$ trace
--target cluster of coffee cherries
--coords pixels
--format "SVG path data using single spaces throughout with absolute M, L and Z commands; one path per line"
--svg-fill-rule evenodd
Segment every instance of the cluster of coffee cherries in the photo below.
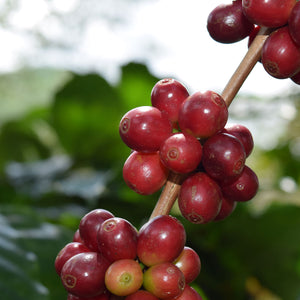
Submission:
M 181 222 L 173 216 L 167 215 L 162 215 L 151 219 L 141 227 L 139 231 L 128 221 L 122 218 L 116 217 L 110 212 L 104 209 L 94 209 L 83 216 L 74 235 L 73 241 L 65 245 L 58 254 L 55 261 L 55 268 L 68 294 L 68 300 L 156 300 L 164 299 L 173 300 L 202 300 L 202 298 L 190 283 L 196 279 L 201 269 L 201 262 L 197 253 L 191 248 L 186 246 L 186 232 Z
M 209 14 L 207 22 L 207 28 L 210 35 L 214 40 L 223 43 L 233 43 L 249 37 L 249 46 L 262 26 L 270 29 L 271 33 L 265 42 L 262 49 L 261 56 L 261 62 L 268 73 L 272 76 L 279 79 L 291 78 L 296 84 L 300 84 L 300 3 L 296 0 L 235 0 L 228 4 L 222 4 L 218 6 Z
M 123 166 L 123 177 L 128 186 L 136 192 L 144 195 L 151 194 L 159 190 L 165 185 L 169 172 L 181 175 L 183 179 L 178 198 L 178 204 L 183 217 L 192 222 L 198 224 L 224 219 L 231 214 L 235 207 L 237 202 L 244 202 L 254 198 L 258 188 L 258 180 L 254 171 L 244 163 L 253 149 L 253 137 L 246 126 L 238 125 L 225 126 L 228 118 L 228 110 L 225 102 L 221 96 L 213 91 L 197 92 L 190 95 L 185 86 L 177 80 L 170 78 L 159 80 L 154 86 L 151 93 L 151 106 L 136 107 L 125 114 L 120 121 L 119 130 L 121 138 L 132 151 Z

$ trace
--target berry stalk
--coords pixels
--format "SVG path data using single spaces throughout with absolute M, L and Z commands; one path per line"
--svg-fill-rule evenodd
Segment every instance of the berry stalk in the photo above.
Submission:
M 270 28 L 262 27 L 253 41 L 246 54 L 234 73 L 228 82 L 221 94 L 228 108 L 244 82 L 254 67 L 256 63 L 260 58 L 262 47 L 270 32 Z M 184 179 L 184 175 L 170 172 L 168 179 L 162 192 L 150 217 L 150 219 L 160 215 L 165 215 L 169 213 L 173 206 L 177 198 L 178 194 L 180 190 L 181 183 Z

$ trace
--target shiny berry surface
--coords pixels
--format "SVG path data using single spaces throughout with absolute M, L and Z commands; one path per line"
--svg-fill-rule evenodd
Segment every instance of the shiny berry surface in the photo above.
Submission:
M 174 134 L 164 141 L 159 151 L 161 160 L 166 167 L 174 172 L 179 173 L 187 173 L 191 172 L 196 169 L 200 162 L 202 157 L 202 147 L 199 141 L 193 136 L 188 134 L 180 133 Z
M 188 285 L 186 285 L 184 290 L 182 294 L 178 297 L 169 299 L 170 300 L 201 300 L 203 299 L 198 293 L 195 289 Z
M 184 275 L 186 284 L 190 283 L 195 280 L 198 276 L 201 270 L 201 262 L 199 257 L 196 251 L 189 247 L 185 246 L 182 252 L 181 253 L 174 262 L 175 265 L 181 270 Z
M 227 181 L 231 181 L 238 177 L 241 173 L 244 167 L 246 156 L 244 148 L 242 144 L 235 136 L 224 133 L 218 133 L 212 137 L 207 140 L 204 144 L 203 149 L 203 154 L 202 163 L 206 172 L 214 179 L 221 182 Z
M 193 223 L 197 224 L 201 224 L 206 223 L 212 221 L 216 217 L 220 210 L 222 201 L 222 196 L 221 191 L 219 185 L 204 172 L 199 172 L 189 176 L 186 180 L 184 180 L 180 190 L 178 198 L 178 202 L 179 208 L 184 218 Z
M 75 242 L 71 242 L 64 246 L 58 254 L 55 260 L 55 268 L 58 275 L 60 275 L 62 269 L 67 260 L 68 260 L 75 255 L 81 253 L 86 252 L 90 252 L 91 250 L 83 244 L 81 243 Z
M 180 109 L 179 114 L 179 126 L 182 132 L 190 134 L 196 137 L 202 138 L 206 138 L 211 136 L 222 129 L 225 125 L 227 121 L 228 115 L 228 111 L 225 103 L 222 97 L 216 93 L 211 91 L 204 92 L 197 92 L 187 98 L 183 103 Z
M 289 31 L 294 42 L 300 47 L 300 2 L 298 1 L 294 6 L 290 14 L 288 22 Z
M 137 231 L 132 224 L 128 221 L 122 218 L 114 217 L 103 222 L 99 229 L 98 234 L 98 240 L 99 250 L 102 255 L 111 262 L 122 259 L 135 259 L 137 254 L 137 239 L 138 235 Z
M 288 20 L 290 14 L 292 9 L 296 2 L 296 0 L 242 0 L 243 11 L 246 17 L 254 24 L 262 26 L 274 28 L 275 27 L 279 27 L 287 24 Z
M 149 195 L 154 193 L 158 191 L 166 182 L 169 171 L 162 163 L 158 152 L 152 153 L 145 153 L 133 151 L 130 155 L 125 162 L 123 168 L 123 178 L 126 184 L 133 190 L 137 193 L 144 195 Z
M 234 125 L 226 126 L 225 128 L 222 132 L 230 134 L 236 137 L 241 142 L 243 146 L 247 157 L 250 155 L 253 149 L 254 145 L 253 137 L 249 129 L 246 127 L 242 125 L 236 124 L 232 124 Z
M 110 264 L 101 254 L 94 252 L 87 252 L 85 253 L 80 253 L 74 256 L 67 261 L 64 265 L 61 272 L 61 278 L 63 285 L 68 292 L 81 297 L 93 297 L 99 295 L 105 291 L 105 284 L 104 280 L 106 271 Z
M 182 224 L 174 217 L 167 215 L 163 215 L 155 217 L 142 226 L 139 232 L 138 241 L 137 251 L 138 257 L 141 262 L 147 266 L 151 266 L 159 263 L 166 262 L 173 262 L 179 255 L 182 251 L 185 245 L 186 239 L 186 235 L 185 230 Z
M 122 259 L 112 263 L 107 270 L 105 276 L 105 284 L 108 290 L 115 295 L 120 296 L 126 296 L 131 294 L 135 292 L 142 286 L 143 280 L 143 273 L 141 268 L 138 262 L 134 260 L 130 259 Z
M 99 251 L 98 250 L 98 245 L 97 236 L 98 230 L 102 223 L 107 219 L 114 217 L 114 215 L 108 211 L 103 209 L 95 209 L 84 215 L 80 222 L 79 227 L 79 232 L 82 240 L 85 245 L 90 249 L 95 252 Z
M 236 0 L 231 3 L 227 4 L 221 4 L 211 11 L 208 17 L 207 24 L 207 29 L 211 37 L 218 42 L 223 43 L 234 43 L 239 41 L 243 39 L 249 35 L 255 26 L 246 18 L 242 11 L 242 0 Z
M 178 115 L 179 109 L 182 103 L 189 95 L 189 93 L 184 85 L 178 81 L 172 78 L 165 78 L 156 83 L 153 88 L 151 92 L 151 100 L 152 106 L 157 108 L 165 114 L 170 121 L 174 124 L 178 122 Z
M 237 180 L 228 185 L 226 185 L 222 186 L 222 193 L 223 193 L 225 197 L 234 201 L 243 202 L 251 200 L 256 194 L 258 190 L 259 184 L 257 176 L 253 170 L 247 166 L 245 166 L 243 172 Z
M 119 126 L 119 131 L 121 138 L 126 145 L 130 148 L 137 151 L 146 152 L 151 152 L 158 151 L 162 142 L 172 133 L 172 125 L 170 121 L 163 114 L 160 110 L 154 107 L 148 106 L 144 106 L 140 107 L 137 107 L 131 110 L 124 115 L 121 120 Z
M 272 76 L 279 79 L 283 79 L 291 77 L 297 73 L 300 69 L 300 47 L 296 45 L 291 36 L 289 32 L 288 26 L 284 26 L 271 33 L 265 42 L 262 49 L 262 56 L 261 60 L 264 67 L 267 72 Z
M 153 294 L 160 299 L 167 299 L 179 296 L 183 292 L 185 285 L 185 280 L 183 274 L 178 267 L 171 263 L 165 262 L 166 263 L 157 264 L 147 269 L 144 274 L 144 280 L 143 285 L 145 289 Z
M 126 297 L 125 300 L 159 300 L 159 298 L 158 298 L 149 292 L 145 290 L 138 290 L 138 291 Z

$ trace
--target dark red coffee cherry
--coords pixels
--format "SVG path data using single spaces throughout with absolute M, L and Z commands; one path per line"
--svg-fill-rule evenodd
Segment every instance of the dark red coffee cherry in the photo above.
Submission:
M 255 26 L 246 18 L 242 11 L 242 0 L 236 0 L 229 4 L 221 4 L 218 6 L 209 14 L 207 22 L 207 29 L 211 37 L 218 42 L 225 43 L 234 43 L 239 41 L 243 39 L 249 35 Z
M 158 152 L 150 153 L 145 153 L 133 151 L 129 156 L 124 164 L 123 169 L 123 178 L 126 184 L 133 190 L 137 193 L 144 195 L 149 195 L 154 193 L 158 191 L 165 183 L 167 179 L 169 171 L 162 163 Z
M 196 169 L 200 162 L 202 157 L 202 147 L 199 141 L 193 136 L 188 134 L 182 133 L 176 133 L 171 136 L 164 141 L 161 147 L 159 152 L 161 160 L 166 167 L 172 171 L 178 173 L 187 173 L 191 172 Z
M 215 219 L 220 210 L 222 202 L 222 196 L 221 191 L 219 185 L 204 172 L 199 172 L 189 176 L 189 177 L 183 181 L 179 194 L 178 198 L 178 202 L 179 208 L 184 218 L 193 223 L 198 224 L 206 223 L 211 221 Z
M 110 264 L 101 254 L 94 252 L 87 252 L 83 253 L 80 253 L 70 258 L 64 265 L 61 272 L 61 277 L 62 283 L 65 288 L 68 292 L 80 297 L 93 297 L 102 294 L 106 290 L 105 283 L 105 273 Z
M 206 141 L 203 146 L 203 152 L 202 163 L 205 170 L 211 177 L 219 182 L 227 182 L 232 181 L 238 177 L 241 173 L 244 167 L 246 156 L 244 148 L 241 142 L 235 136 L 225 133 L 218 133 Z
M 185 230 L 182 224 L 174 217 L 167 215 L 162 215 L 154 218 L 145 223 L 139 231 L 137 250 L 138 258 L 144 265 L 149 266 L 164 262 L 172 262 L 179 256 L 183 249 L 186 241 L 186 235 Z
M 122 259 L 135 259 L 137 254 L 137 242 L 138 232 L 130 222 L 122 218 L 115 217 L 106 220 L 102 224 L 99 229 L 98 234 L 98 240 L 99 250 L 102 255 L 111 262 Z
M 262 49 L 262 63 L 266 71 L 272 76 L 279 79 L 282 79 L 291 77 L 300 71 L 300 47 L 296 45 L 291 36 L 289 32 L 288 26 L 284 26 L 272 32 L 265 42 Z
M 98 233 L 99 228 L 103 222 L 107 219 L 114 217 L 114 215 L 108 211 L 104 209 L 94 209 L 85 215 L 81 220 L 79 226 L 79 232 L 82 240 L 85 245 L 92 251 L 97 252 L 98 250 L 97 231 Z
M 131 110 L 124 115 L 120 121 L 119 130 L 120 135 L 124 143 L 130 148 L 137 151 L 144 152 L 154 152 L 159 150 L 161 144 L 167 137 L 171 135 L 172 131 L 172 124 L 162 112 L 158 109 L 154 107 L 148 106 L 144 106 L 140 107 L 137 107 Z
M 226 198 L 227 198 L 233 201 L 243 202 L 251 200 L 256 194 L 258 190 L 259 184 L 259 182 L 257 176 L 253 170 L 247 166 L 245 166 L 243 171 L 239 177 L 233 182 L 231 184 L 222 186 L 222 192 Z
M 159 300 L 159 298 L 158 298 L 151 293 L 145 290 L 139 290 L 134 293 L 126 297 L 125 300 Z
M 247 157 L 250 155 L 253 149 L 254 145 L 254 143 L 252 135 L 249 129 L 246 127 L 242 125 L 236 124 L 232 124 L 234 125 L 226 126 L 225 128 L 222 132 L 230 134 L 234 136 L 239 139 L 243 146 Z
M 220 221 L 225 219 L 232 214 L 232 213 L 235 209 L 237 204 L 236 202 L 230 199 L 226 198 L 223 195 L 221 208 L 218 214 L 214 220 L 215 221 Z
M 300 47 L 300 6 L 300 2 L 298 1 L 294 6 L 290 14 L 288 22 L 289 31 L 292 38 L 296 44 Z
M 151 92 L 151 101 L 152 105 L 162 111 L 172 123 L 174 128 L 177 125 L 175 125 L 178 121 L 178 115 L 179 109 L 182 103 L 189 95 L 188 91 L 184 85 L 178 81 L 172 78 L 165 78 L 156 83 Z
M 72 257 L 77 254 L 85 252 L 90 252 L 91 250 L 83 244 L 81 243 L 76 242 L 73 242 L 69 243 L 62 248 L 58 254 L 55 260 L 55 268 L 58 275 L 60 275 L 62 269 L 65 263 Z
M 300 70 L 299 72 L 292 76 L 291 79 L 293 82 L 299 85 L 300 85 Z
M 225 102 L 221 96 L 214 92 L 210 91 L 204 92 L 197 92 L 190 96 L 185 100 L 181 106 L 179 113 L 179 126 L 182 132 L 190 134 L 198 138 L 207 138 L 213 135 L 222 129 L 225 125 L 227 121 L 228 115 L 228 110 Z
M 79 297 L 69 293 L 67 297 L 67 300 L 111 300 L 111 294 L 108 292 L 106 291 L 101 294 L 94 297 Z
M 269 1 L 263 0 L 242 0 L 243 11 L 246 17 L 254 24 L 267 27 L 273 28 L 282 26 L 288 23 L 288 19 L 292 9 L 296 2 L 296 0 L 273 0 Z
M 194 281 L 198 276 L 201 270 L 201 262 L 199 257 L 195 250 L 189 247 L 185 246 L 182 252 L 181 253 L 174 262 L 175 265 L 181 270 L 184 275 L 186 284 L 188 284 Z

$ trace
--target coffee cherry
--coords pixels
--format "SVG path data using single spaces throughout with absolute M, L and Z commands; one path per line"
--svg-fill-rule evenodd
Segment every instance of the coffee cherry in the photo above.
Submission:
M 171 78 L 165 78 L 156 83 L 151 92 L 151 101 L 152 105 L 162 111 L 172 123 L 174 128 L 178 120 L 178 115 L 179 109 L 182 103 L 189 95 L 189 94 L 186 88 L 183 84 L 176 80 Z
M 185 246 L 182 252 L 181 253 L 174 262 L 175 265 L 181 270 L 184 275 L 186 284 L 190 283 L 196 279 L 200 272 L 201 268 L 201 262 L 199 257 L 195 250 L 189 247 Z
M 105 220 L 102 224 L 99 229 L 98 234 L 98 240 L 99 250 L 102 255 L 111 262 L 122 259 L 135 259 L 137 254 L 137 242 L 138 232 L 131 223 L 124 219 L 116 217 Z
M 84 243 L 82 239 L 81 238 L 80 234 L 79 229 L 77 229 L 74 234 L 73 237 L 72 241 L 75 242 Z
M 107 270 L 105 276 L 105 284 L 108 290 L 115 295 L 120 296 L 126 296 L 131 294 L 137 291 L 142 286 L 143 280 L 143 273 L 141 268 L 138 262 L 132 259 L 122 259 L 112 263 Z
M 202 147 L 199 141 L 193 136 L 188 134 L 180 133 L 176 133 L 165 140 L 162 145 L 159 152 L 161 160 L 166 167 L 174 172 L 179 173 L 189 173 L 196 169 L 200 162 L 202 157 Z
M 144 274 L 144 280 L 143 285 L 145 289 L 153 294 L 160 299 L 166 299 L 178 297 L 183 291 L 185 286 L 185 280 L 183 274 L 178 267 L 171 263 L 165 262 L 166 263 L 157 264 L 147 269 Z
M 137 151 L 144 152 L 154 152 L 159 150 L 161 144 L 172 132 L 172 125 L 170 121 L 163 114 L 160 110 L 154 107 L 148 106 L 141 106 L 133 109 L 126 113 L 121 119 L 119 127 L 119 131 L 121 138 L 126 145 L 130 148 Z
M 149 195 L 154 193 L 158 191 L 165 183 L 167 179 L 169 171 L 162 163 L 158 152 L 152 153 L 145 153 L 133 151 L 129 156 L 124 164 L 123 169 L 123 178 L 126 184 L 133 190 L 137 193 L 144 195 Z
M 93 297 L 99 295 L 105 291 L 105 284 L 104 280 L 106 271 L 110 264 L 101 254 L 94 252 L 86 252 L 84 253 L 80 253 L 70 258 L 64 265 L 61 272 L 61 277 L 62 283 L 66 290 L 70 293 L 80 297 Z
M 282 79 L 291 77 L 300 71 L 300 47 L 295 44 L 289 32 L 288 26 L 284 26 L 271 33 L 265 42 L 262 49 L 262 63 L 266 71 L 272 76 L 279 79 Z
M 252 135 L 249 129 L 242 125 L 234 124 L 233 125 L 227 126 L 226 126 L 224 130 L 222 130 L 223 133 L 227 133 L 232 135 L 236 137 L 242 144 L 244 148 L 246 156 L 247 157 L 250 155 L 253 149 L 254 145 L 254 143 Z
M 94 297 L 79 297 L 69 293 L 67 297 L 67 300 L 108 300 L 112 299 L 110 297 L 110 292 L 109 294 L 106 290 L 105 292 L 101 294 Z
M 79 232 L 82 240 L 87 247 L 92 251 L 97 252 L 98 250 L 97 231 L 98 233 L 99 228 L 103 222 L 107 219 L 114 217 L 114 215 L 108 211 L 103 209 L 95 209 L 86 214 L 80 221 L 79 228 Z
M 138 290 L 138 291 L 126 297 L 125 300 L 159 300 L 159 298 L 158 298 L 151 293 L 145 290 Z
M 267 27 L 273 28 L 282 26 L 288 23 L 288 19 L 292 9 L 296 2 L 296 0 L 273 0 L 269 1 L 263 0 L 242 0 L 243 12 L 248 19 L 254 24 Z
M 184 180 L 180 190 L 178 198 L 178 202 L 179 208 L 184 218 L 193 223 L 198 224 L 206 223 L 212 221 L 216 217 L 220 210 L 222 201 L 222 196 L 220 188 L 216 182 L 212 179 L 204 172 L 199 172 L 189 176 L 186 180 Z
M 222 203 L 221 208 L 218 214 L 214 220 L 215 221 L 219 221 L 223 220 L 229 216 L 235 210 L 237 203 L 234 201 L 225 197 L 222 198 Z
M 207 138 L 213 135 L 224 127 L 227 121 L 228 116 L 228 112 L 227 107 L 222 97 L 216 93 L 211 91 L 204 92 L 197 92 L 190 96 L 185 100 L 181 106 L 179 113 L 179 126 L 183 133 L 187 133 L 199 138 Z
M 139 260 L 146 266 L 150 266 L 164 262 L 172 262 L 179 256 L 183 249 L 186 241 L 186 235 L 185 230 L 182 224 L 174 217 L 167 215 L 162 215 L 154 218 L 150 220 L 145 224 L 142 227 L 139 232 L 137 248 L 137 252 Z
M 58 275 L 60 275 L 62 269 L 67 260 L 68 260 L 75 255 L 81 253 L 86 252 L 90 252 L 91 250 L 83 244 L 81 243 L 76 242 L 72 242 L 70 243 L 69 243 L 62 248 L 58 254 L 55 260 L 55 268 Z
M 247 166 L 245 166 L 243 171 L 239 177 L 235 181 L 228 185 L 225 185 L 221 187 L 223 193 L 225 197 L 233 201 L 243 202 L 251 200 L 256 194 L 258 190 L 259 184 L 257 176 L 253 170 Z
M 178 297 L 167 299 L 170 300 L 203 300 L 202 298 L 195 289 L 188 285 L 186 285 L 184 289 L 182 294 Z
M 299 0 L 294 6 L 290 14 L 288 22 L 289 31 L 292 38 L 295 43 L 300 47 L 300 6 Z
M 209 14 L 207 22 L 207 29 L 211 37 L 218 42 L 225 43 L 234 43 L 239 41 L 243 39 L 249 35 L 255 26 L 246 18 L 242 11 L 242 0 L 236 0 L 229 4 L 222 4 L 218 6 Z
M 203 146 L 203 152 L 202 163 L 206 172 L 207 172 L 209 176 L 216 180 L 220 182 L 225 182 L 232 181 L 240 175 L 244 167 L 246 156 L 244 148 L 241 142 L 234 136 L 229 134 L 223 133 L 218 133 L 206 141 Z

